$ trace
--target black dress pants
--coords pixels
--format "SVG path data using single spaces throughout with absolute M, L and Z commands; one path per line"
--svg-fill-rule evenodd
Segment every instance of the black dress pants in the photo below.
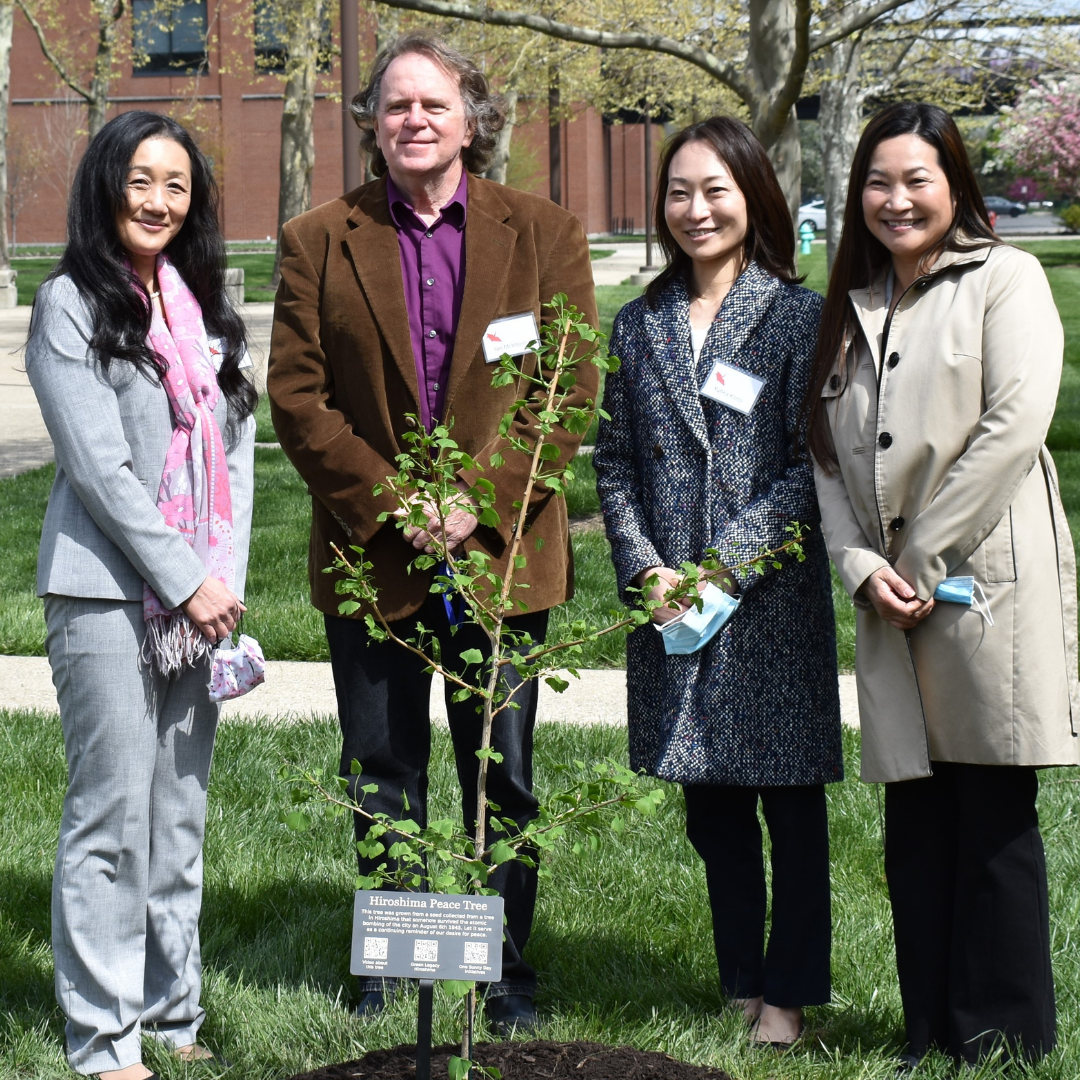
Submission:
M 429 697 L 431 681 L 423 661 L 397 643 L 371 641 L 363 622 L 325 615 L 342 735 L 341 775 L 348 779 L 350 795 L 366 784 L 378 784 L 378 791 L 364 796 L 364 810 L 398 819 L 407 815 L 425 827 L 430 747 Z M 537 802 L 532 793 L 532 744 L 538 689 L 532 682 L 514 695 L 521 708 L 501 711 L 493 725 L 493 746 L 504 758 L 488 765 L 488 798 L 500 808 L 497 816 L 512 818 L 521 829 L 535 816 Z M 533 996 L 537 974 L 521 957 L 530 933 L 536 900 L 537 873 L 515 860 L 501 865 L 488 881 L 504 898 L 506 919 L 501 980 L 488 988 L 489 996 L 516 994 Z M 461 786 L 463 821 L 470 832 L 476 819 L 476 791 L 482 723 L 475 698 L 456 703 L 450 699 L 454 687 L 447 685 L 446 704 L 458 778 Z M 443 664 L 454 673 L 465 674 L 461 652 L 478 648 L 487 660 L 491 649 L 485 631 L 468 621 L 452 635 L 441 595 L 431 595 L 416 616 L 391 624 L 398 637 L 415 637 L 418 622 L 439 639 Z M 505 628 L 543 642 L 547 630 L 548 611 L 508 617 Z M 358 855 L 359 873 L 369 874 L 386 856 L 372 861 Z M 360 992 L 382 988 L 381 977 L 361 977 Z M 370 822 L 354 814 L 357 839 L 364 839 Z M 508 689 L 520 681 L 511 666 L 503 676 Z M 349 774 L 352 760 L 362 763 L 359 777 Z
M 824 785 L 756 787 L 721 785 L 686 785 L 687 836 L 705 863 L 721 987 L 729 998 L 763 997 L 769 1005 L 792 1008 L 827 1003 L 831 994 L 831 922 L 828 825 Z M 772 919 L 767 950 L 764 944 L 767 902 L 761 831 L 756 812 L 760 797 L 772 847 Z
M 887 784 L 885 864 L 894 921 L 898 973 L 910 1052 L 920 1056 L 932 1047 L 973 1063 L 1004 1041 L 1010 1052 L 1034 1060 L 1054 1047 L 1056 1038 L 1054 987 L 1051 967 L 1046 867 L 1036 808 L 1037 774 L 1033 768 L 933 762 L 932 777 Z

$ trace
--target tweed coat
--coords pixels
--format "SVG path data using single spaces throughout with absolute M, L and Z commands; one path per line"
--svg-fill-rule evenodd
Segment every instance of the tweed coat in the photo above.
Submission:
M 899 781 L 931 774 L 933 760 L 1001 766 L 1076 765 L 1080 760 L 1080 689 L 1077 677 L 1077 616 L 1074 553 L 1053 462 L 1044 442 L 1057 399 L 1063 352 L 1063 332 L 1045 274 L 1034 256 L 1003 244 L 965 252 L 947 252 L 899 298 L 891 319 L 887 318 L 885 277 L 849 295 L 857 327 L 853 343 L 826 386 L 823 406 L 839 462 L 831 474 L 816 470 L 824 532 L 839 574 L 857 603 L 856 667 L 862 729 L 862 776 L 867 781 Z M 877 616 L 858 592 L 868 576 L 888 563 L 926 599 L 946 576 L 973 576 L 985 592 L 995 624 L 990 627 L 975 610 L 942 601 L 912 631 L 899 631 Z
M 401 273 L 398 236 L 389 210 L 385 177 L 290 220 L 281 231 L 281 279 L 276 300 L 267 385 L 274 425 L 284 450 L 312 493 L 309 575 L 313 605 L 323 612 L 336 616 L 341 598 L 335 591 L 335 576 L 321 572 L 334 560 L 330 544 L 362 546 L 372 567 L 383 615 L 401 620 L 418 611 L 428 595 L 432 572 L 408 571 L 415 552 L 392 522 L 379 522 L 380 513 L 397 509 L 392 494 L 373 495 L 373 488 L 397 472 L 394 458 L 406 448 L 407 414 L 419 414 L 419 391 Z M 531 310 L 539 323 L 552 315 L 540 306 L 562 291 L 594 327 L 597 321 L 588 242 L 578 219 L 551 201 L 469 175 L 465 232 L 465 281 L 442 419 L 453 418 L 452 438 L 479 464 L 495 487 L 499 526 L 479 525 L 464 547 L 489 553 L 497 573 L 503 573 L 510 549 L 515 502 L 523 494 L 530 462 L 526 455 L 511 451 L 497 469 L 490 459 L 506 447 L 498 426 L 511 404 L 535 391 L 525 384 L 494 388 L 480 342 L 492 319 Z M 542 549 L 529 542 L 527 567 L 515 578 L 530 587 L 522 595 L 534 612 L 559 604 L 573 594 L 573 566 L 565 501 L 536 486 L 527 523 L 532 539 L 544 539 Z M 598 369 L 585 363 L 567 405 L 580 406 L 597 395 Z M 550 438 L 567 461 L 582 440 L 559 425 Z M 532 420 L 522 410 L 514 426 L 514 435 L 530 438 Z
M 736 573 L 743 600 L 734 617 L 703 650 L 688 656 L 667 656 L 652 624 L 635 630 L 628 639 L 628 714 L 632 766 L 672 781 L 752 786 L 812 784 L 842 780 L 842 757 L 831 583 L 808 456 L 799 452 L 801 404 L 809 376 L 821 307 L 819 295 L 779 280 L 752 262 L 734 284 L 709 331 L 696 367 L 692 356 L 688 292 L 679 280 L 668 285 L 652 310 L 642 297 L 623 308 L 616 320 L 610 349 L 623 363 L 607 380 L 603 407 L 612 419 L 601 422 L 594 459 L 603 511 L 621 594 L 643 568 L 700 561 L 713 546 L 729 567 L 788 538 L 785 528 L 795 520 L 810 528 L 804 564 L 789 562 L 782 571 Z M 755 407 L 747 416 L 701 396 L 698 390 L 719 358 L 766 380 Z

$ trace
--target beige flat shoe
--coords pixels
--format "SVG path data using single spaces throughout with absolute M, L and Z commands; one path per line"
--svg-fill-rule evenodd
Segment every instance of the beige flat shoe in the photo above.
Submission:
M 728 1003 L 728 1009 L 741 1013 L 745 1021 L 751 1026 L 755 1024 L 760 1016 L 764 1002 L 763 997 L 759 996 L 752 998 L 732 998 Z
M 750 1038 L 751 1045 L 758 1047 L 767 1047 L 782 1052 L 791 1048 L 802 1038 L 805 1030 L 805 1020 L 801 1009 L 782 1009 L 764 1004 L 757 1021 L 751 1029 Z M 783 1022 L 798 1018 L 795 1032 L 791 1034 L 791 1025 Z M 778 1018 L 781 1022 L 775 1023 Z
M 173 1057 L 185 1063 L 215 1063 L 225 1068 L 229 1067 L 229 1063 L 215 1054 L 205 1046 L 195 1043 L 184 1047 L 174 1048 Z

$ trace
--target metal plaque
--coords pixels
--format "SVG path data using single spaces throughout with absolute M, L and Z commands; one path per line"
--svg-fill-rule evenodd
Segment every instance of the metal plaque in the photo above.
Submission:
M 356 975 L 493 982 L 501 978 L 503 927 L 503 897 L 360 890 L 355 893 L 351 973 Z

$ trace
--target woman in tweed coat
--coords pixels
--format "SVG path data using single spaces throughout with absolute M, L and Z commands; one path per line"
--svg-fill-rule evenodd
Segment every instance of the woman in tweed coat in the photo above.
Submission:
M 660 634 L 649 624 L 631 634 L 627 648 L 631 766 L 685 786 L 688 837 L 705 862 L 722 989 L 752 1022 L 754 1042 L 788 1045 L 800 1036 L 803 1007 L 830 999 L 830 907 L 825 784 L 843 778 L 831 586 L 809 458 L 802 452 L 801 405 L 814 353 L 821 298 L 794 283 L 794 233 L 782 192 L 761 145 L 740 121 L 719 117 L 686 128 L 672 139 L 661 158 L 657 232 L 670 264 L 640 298 L 621 309 L 610 346 L 623 365 L 608 378 L 595 460 L 601 501 L 621 593 L 639 586 L 655 601 L 671 590 L 682 562 L 700 563 L 711 548 L 733 572 L 715 578 L 742 599 L 733 617 L 703 649 L 689 655 L 666 655 Z M 793 520 L 810 527 L 805 560 L 759 574 L 735 568 L 761 549 L 782 545 Z M 703 395 L 699 388 L 735 370 L 764 381 L 750 412 Z M 760 797 L 770 834 L 773 872 L 772 933 L 764 949 L 766 892 L 757 804 Z M 656 624 L 678 616 L 680 606 L 669 604 L 653 611 Z

